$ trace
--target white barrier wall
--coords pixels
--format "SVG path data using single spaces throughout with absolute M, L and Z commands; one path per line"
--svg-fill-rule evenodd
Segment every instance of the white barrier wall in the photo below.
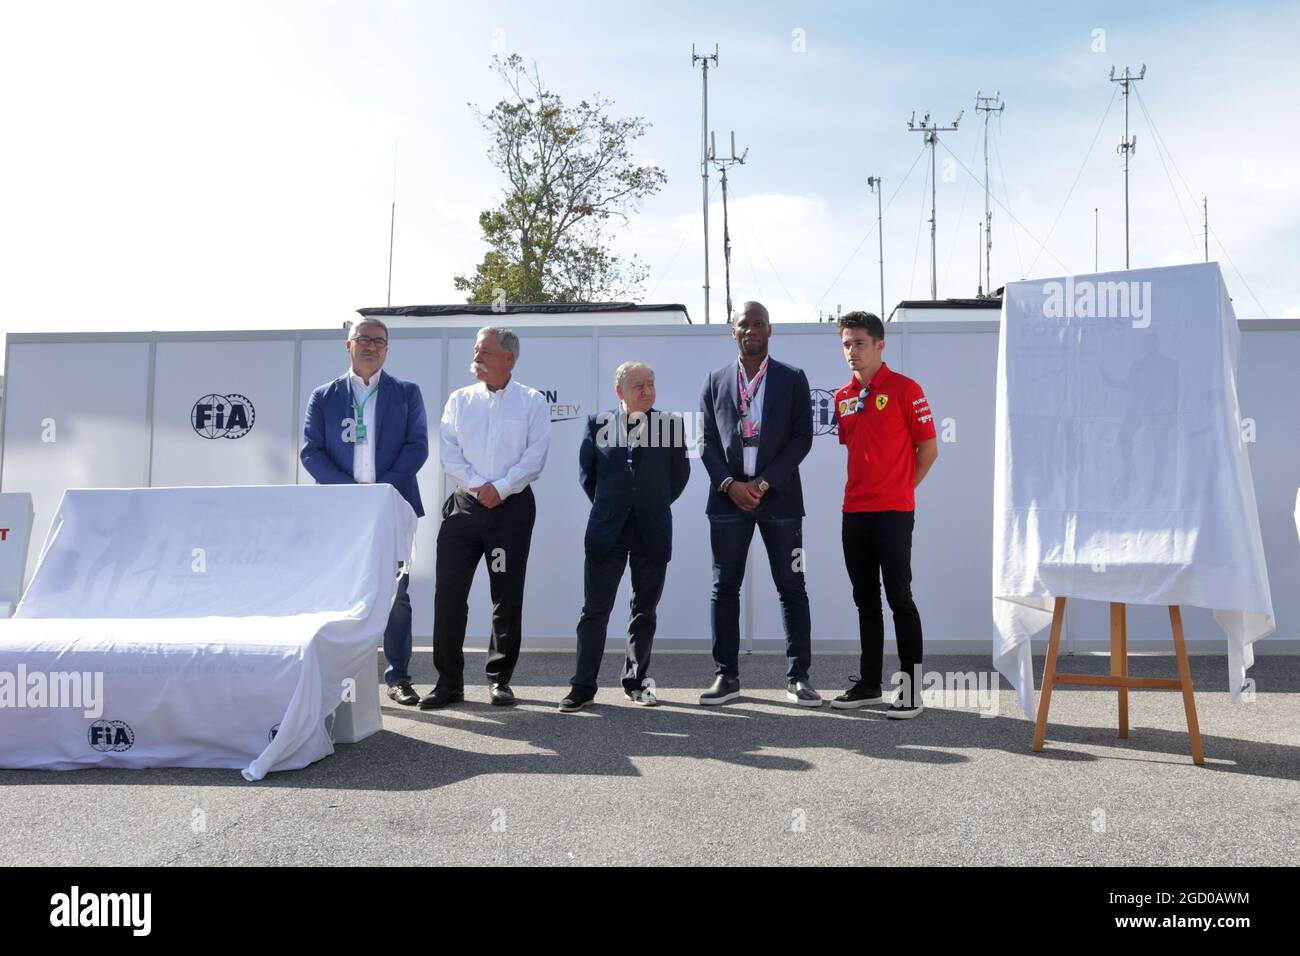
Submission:
M 0 491 L 31 491 L 37 516 L 28 571 L 65 487 L 310 482 L 296 460 L 303 412 L 310 390 L 347 369 L 340 331 L 128 335 L 12 335 L 8 338 Z M 587 414 L 614 406 L 613 369 L 627 358 L 645 361 L 656 369 L 659 408 L 693 414 L 706 372 L 735 358 L 726 326 L 628 326 L 540 327 L 518 324 L 523 349 L 515 377 L 547 394 L 554 419 L 548 465 L 534 488 L 539 510 L 529 566 L 524 622 L 527 646 L 570 646 L 582 601 L 582 537 L 589 506 L 577 482 L 577 452 Z M 992 451 L 997 328 L 993 322 L 925 323 L 888 325 L 887 363 L 922 383 L 935 411 L 941 456 L 919 493 L 913 557 L 914 587 L 930 650 L 965 647 L 982 652 L 990 639 Z M 1239 386 L 1279 630 L 1262 648 L 1300 639 L 1300 553 L 1292 514 L 1300 472 L 1300 406 L 1290 384 L 1300 359 L 1300 321 L 1244 321 Z M 833 325 L 778 325 L 771 343 L 772 355 L 805 369 L 814 392 L 814 446 L 802 469 L 807 511 L 805 534 L 814 638 L 826 648 L 856 644 L 856 618 L 838 543 L 845 454 L 830 429 L 829 397 L 848 378 Z M 420 523 L 411 593 L 417 639 L 431 637 L 435 543 L 440 506 L 447 490 L 438 461 L 437 424 L 448 391 L 474 382 L 468 370 L 473 328 L 394 328 L 387 370 L 422 387 L 431 428 L 431 456 L 419 479 L 427 515 Z M 699 459 L 692 459 L 691 483 L 674 508 L 674 556 L 659 613 L 659 638 L 682 646 L 708 646 L 711 563 L 704 506 L 709 484 Z M 756 647 L 779 647 L 782 636 L 778 601 L 757 535 L 742 604 L 742 633 Z M 1105 606 L 1075 601 L 1067 636 L 1079 648 L 1108 640 Z M 1133 648 L 1167 646 L 1169 624 L 1160 608 L 1135 608 L 1130 616 Z M 485 574 L 479 576 L 472 597 L 470 643 L 484 644 L 491 614 Z M 1185 616 L 1189 640 L 1221 641 L 1209 613 L 1189 608 Z M 611 648 L 625 625 L 629 584 L 625 578 L 611 624 Z

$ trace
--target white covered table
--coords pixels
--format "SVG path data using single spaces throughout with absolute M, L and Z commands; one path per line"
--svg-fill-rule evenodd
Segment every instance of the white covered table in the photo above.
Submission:
M 0 703 L 10 674 L 9 691 L 22 697 L 0 708 L 0 767 L 62 770 L 89 767 L 237 767 L 252 781 L 272 770 L 299 769 L 333 752 L 329 721 L 359 674 L 373 684 L 374 659 L 396 591 L 397 562 L 409 560 L 417 516 L 390 485 L 297 486 L 68 490 L 54 519 L 33 577 L 13 620 L 0 622 Z M 44 675 L 44 703 L 35 696 Z

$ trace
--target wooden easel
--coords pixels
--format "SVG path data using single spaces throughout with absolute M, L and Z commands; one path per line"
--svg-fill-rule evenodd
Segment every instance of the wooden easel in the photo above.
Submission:
M 1066 603 L 1066 597 L 1057 597 L 1055 601 L 1048 652 L 1043 676 L 1041 693 L 1032 750 L 1037 753 L 1043 751 L 1052 690 L 1055 684 L 1075 684 L 1117 688 L 1119 697 L 1119 738 L 1128 739 L 1128 688 L 1181 690 L 1194 765 L 1204 765 L 1204 756 L 1193 695 L 1193 687 L 1186 650 L 1179 606 L 1168 606 L 1179 675 L 1179 679 L 1144 678 L 1128 676 L 1126 605 L 1122 603 L 1110 603 L 1111 641 L 1111 663 L 1109 676 L 1057 673 L 1056 667 Z

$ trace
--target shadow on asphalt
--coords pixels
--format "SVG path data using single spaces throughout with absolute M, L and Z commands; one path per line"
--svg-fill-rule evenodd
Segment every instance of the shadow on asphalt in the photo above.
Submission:
M 522 658 L 515 688 L 521 704 L 513 708 L 492 707 L 471 676 L 478 659 L 471 655 L 467 672 L 470 700 L 432 713 L 383 701 L 384 730 L 358 744 L 337 746 L 335 754 L 301 770 L 273 773 L 255 786 L 347 790 L 434 790 L 484 775 L 548 774 L 586 777 L 635 777 L 661 771 L 637 766 L 645 760 L 706 761 L 762 770 L 817 772 L 819 756 L 833 750 L 884 762 L 953 766 L 979 759 L 980 752 L 1002 752 L 1018 759 L 1007 768 L 1028 772 L 1043 762 L 1091 763 L 1115 759 L 1190 772 L 1234 773 L 1269 779 L 1300 780 L 1300 747 L 1204 734 L 1207 763 L 1199 769 L 1192 764 L 1186 732 L 1142 726 L 1142 699 L 1166 690 L 1130 693 L 1130 739 L 1123 741 L 1107 718 L 1099 727 L 1063 723 L 1059 720 L 1088 687 L 1058 686 L 1044 753 L 1031 752 L 1033 724 L 1017 714 L 985 719 L 973 710 L 929 708 L 916 720 L 896 721 L 885 718 L 883 705 L 848 711 L 797 708 L 780 698 L 785 661 L 781 655 L 746 655 L 741 664 L 745 691 L 762 688 L 763 696 L 748 696 L 722 707 L 702 708 L 679 688 L 708 686 L 713 665 L 706 654 L 656 654 L 655 670 L 662 698 L 684 696 L 692 703 L 665 700 L 655 709 L 626 704 L 617 686 L 619 655 L 611 651 L 604 663 L 597 705 L 572 716 L 555 712 L 572 667 L 571 652 L 530 652 Z M 184 768 L 135 770 L 91 768 L 67 772 L 15 770 L 0 773 L 0 785 L 128 785 L 247 786 L 236 770 Z M 1300 690 L 1300 658 L 1265 656 L 1252 669 L 1261 696 Z M 1227 663 L 1223 656 L 1192 657 L 1193 682 L 1205 693 L 1222 695 Z M 854 656 L 826 654 L 813 659 L 826 698 L 857 664 Z M 987 655 L 936 655 L 926 660 L 926 670 L 971 672 L 990 669 Z M 1133 657 L 1129 671 L 1136 675 L 1173 675 L 1173 657 Z M 1106 673 L 1107 657 L 1077 656 L 1062 661 L 1063 671 Z M 412 725 L 450 730 L 448 743 L 426 740 L 400 731 Z M 417 688 L 431 688 L 434 676 L 427 652 L 414 661 Z M 527 746 L 535 752 L 487 753 L 475 748 L 474 737 L 493 738 L 512 750 Z M 1062 745 L 1093 747 L 1099 754 L 1062 749 Z M 1041 659 L 1036 660 L 1036 685 L 1041 685 Z M 662 772 L 682 774 L 680 764 Z M 1104 704 L 1113 718 L 1113 697 Z

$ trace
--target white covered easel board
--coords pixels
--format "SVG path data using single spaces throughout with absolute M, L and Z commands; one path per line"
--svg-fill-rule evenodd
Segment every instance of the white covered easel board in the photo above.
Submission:
M 1011 283 L 1004 293 L 996 390 L 993 571 L 994 663 L 1017 690 L 1022 711 L 1032 715 L 1034 699 L 1029 637 L 1049 623 L 1058 596 L 1124 604 L 1187 605 L 1211 609 L 1227 637 L 1230 690 L 1236 700 L 1253 659 L 1251 643 L 1273 631 L 1274 621 L 1249 458 L 1241 436 L 1236 377 L 1239 329 L 1218 265 L 1209 263 Z

